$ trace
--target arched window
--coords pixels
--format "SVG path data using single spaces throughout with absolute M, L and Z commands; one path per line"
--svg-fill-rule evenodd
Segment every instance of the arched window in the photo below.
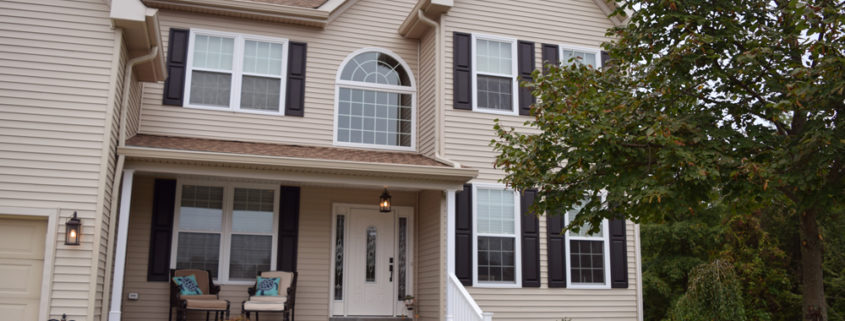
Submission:
M 412 75 L 406 64 L 389 51 L 380 49 L 365 49 L 352 54 L 341 66 L 337 81 L 335 131 L 335 141 L 337 145 L 358 146 L 413 150 L 415 138 L 415 88 Z

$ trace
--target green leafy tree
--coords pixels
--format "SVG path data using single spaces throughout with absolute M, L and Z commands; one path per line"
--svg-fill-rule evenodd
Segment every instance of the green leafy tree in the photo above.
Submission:
M 693 269 L 691 276 L 689 290 L 677 300 L 670 313 L 669 320 L 676 321 L 744 321 L 749 319 L 742 299 L 740 283 L 732 265 L 726 261 L 716 260 L 710 263 L 703 264 Z
M 588 200 L 572 225 L 579 226 L 588 221 L 595 228 L 601 219 L 623 217 L 638 221 L 660 221 L 667 215 L 694 215 L 716 202 L 722 202 L 734 213 L 751 213 L 774 205 L 796 214 L 795 228 L 799 231 L 803 314 L 805 320 L 827 320 L 823 278 L 824 237 L 818 223 L 834 215 L 845 199 L 845 117 L 845 11 L 843 1 L 731 0 L 633 0 L 617 3 L 617 13 L 632 12 L 628 25 L 610 30 L 614 42 L 604 45 L 612 60 L 603 71 L 573 63 L 564 67 L 550 66 L 545 75 L 536 74 L 532 85 L 538 100 L 533 111 L 535 118 L 525 124 L 539 133 L 527 134 L 495 124 L 498 137 L 492 144 L 499 153 L 495 164 L 506 172 L 505 182 L 518 189 L 537 188 L 542 192 L 534 205 L 536 212 L 556 213 L 572 209 L 581 200 Z

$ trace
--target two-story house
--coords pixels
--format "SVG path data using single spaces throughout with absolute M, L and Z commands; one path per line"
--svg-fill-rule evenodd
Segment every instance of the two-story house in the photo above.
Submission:
M 9 0 L 0 2 L 0 105 L 3 109 L 0 160 L 0 315 L 13 315 L 15 320 L 45 320 L 66 314 L 74 320 L 167 320 L 170 313 L 170 269 L 208 269 L 236 316 L 259 270 L 297 271 L 295 320 L 354 320 L 359 316 L 394 318 L 409 314 L 420 320 L 642 320 L 642 308 L 638 226 L 628 221 L 606 221 L 598 234 L 560 233 L 570 216 L 537 216 L 527 210 L 536 192 L 511 190 L 499 182 L 504 173 L 493 167 L 493 119 L 524 131 L 534 97 L 518 84 L 546 62 L 571 63 L 572 56 L 599 69 L 606 29 L 624 22 L 607 17 L 614 5 L 601 0 L 162 0 Z M 81 219 L 80 245 L 65 241 L 73 215 Z M 407 310 L 405 297 L 414 296 L 414 310 Z

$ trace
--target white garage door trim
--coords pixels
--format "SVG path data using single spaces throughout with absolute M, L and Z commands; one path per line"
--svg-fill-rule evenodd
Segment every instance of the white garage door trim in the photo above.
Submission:
M 48 320 L 49 299 L 52 288 L 52 272 L 56 246 L 58 209 L 34 208 L 8 207 L 0 206 L 0 215 L 7 216 L 24 216 L 47 217 L 47 229 L 44 253 L 44 265 L 42 275 L 41 295 L 39 306 L 39 320 Z

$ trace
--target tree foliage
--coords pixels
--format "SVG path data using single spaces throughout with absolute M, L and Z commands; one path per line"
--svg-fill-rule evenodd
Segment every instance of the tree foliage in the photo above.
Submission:
M 577 227 L 588 221 L 595 228 L 601 219 L 623 217 L 636 221 L 662 222 L 667 218 L 702 213 L 718 201 L 732 213 L 748 215 L 773 206 L 797 215 L 794 225 L 800 232 L 801 270 L 805 319 L 826 319 L 822 282 L 822 231 L 817 225 L 839 211 L 845 199 L 845 47 L 845 4 L 841 1 L 733 0 L 651 1 L 634 0 L 617 3 L 620 14 L 627 10 L 633 12 L 627 25 L 610 30 L 613 41 L 604 45 L 612 60 L 602 71 L 579 64 L 549 67 L 543 75 L 536 71 L 532 86 L 538 99 L 533 109 L 534 118 L 525 124 L 538 130 L 536 134 L 527 134 L 495 124 L 498 138 L 491 143 L 499 153 L 495 164 L 506 172 L 505 182 L 518 189 L 537 188 L 541 193 L 534 205 L 537 213 L 556 213 L 571 210 L 582 200 L 588 200 L 572 224 Z
M 736 276 L 734 268 L 730 263 L 719 260 L 704 264 L 692 269 L 689 291 L 679 298 L 677 303 L 670 312 L 670 320 L 685 321 L 744 321 L 749 319 L 742 299 L 741 288 Z

